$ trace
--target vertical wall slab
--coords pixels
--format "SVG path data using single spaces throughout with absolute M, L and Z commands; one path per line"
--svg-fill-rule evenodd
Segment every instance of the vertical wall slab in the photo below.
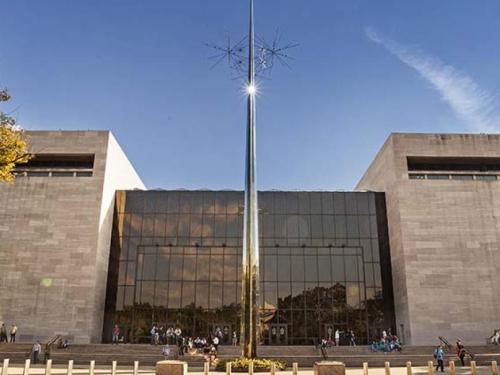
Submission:
M 19 340 L 46 339 L 56 334 L 62 334 L 75 343 L 99 342 L 101 338 L 104 303 L 115 189 L 145 187 L 109 131 L 36 131 L 29 132 L 31 152 L 35 154 L 54 155 L 95 155 L 92 176 L 54 176 L 49 177 L 35 176 L 18 177 L 14 184 L 0 184 L 0 310 L 0 319 L 8 325 L 15 323 L 19 326 Z
M 437 336 L 442 335 L 453 341 L 459 336 L 468 344 L 483 344 L 494 328 L 500 326 L 500 288 L 500 275 L 499 271 L 500 261 L 500 135 L 445 134 L 392 134 L 387 141 L 359 183 L 357 188 L 386 192 L 388 222 L 392 265 L 396 317 L 399 334 L 406 337 L 406 342 L 415 345 L 428 345 L 436 342 Z

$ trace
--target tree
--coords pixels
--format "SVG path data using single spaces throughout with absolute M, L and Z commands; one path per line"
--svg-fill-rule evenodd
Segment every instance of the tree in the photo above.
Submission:
M 0 112 L 0 182 L 12 182 L 15 176 L 13 172 L 14 168 L 18 164 L 26 163 L 31 157 L 27 150 L 28 148 L 27 138 L 22 128 L 17 125 L 16 119 L 1 111 Z M 0 90 L 0 102 L 7 102 L 11 98 L 7 90 Z

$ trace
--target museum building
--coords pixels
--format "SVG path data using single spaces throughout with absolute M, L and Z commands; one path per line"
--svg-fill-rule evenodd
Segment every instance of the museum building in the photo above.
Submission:
M 259 191 L 260 271 L 259 301 L 262 343 L 270 345 L 308 345 L 337 331 L 353 331 L 359 344 L 366 344 L 390 327 L 406 344 L 425 345 L 434 343 L 438 335 L 454 339 L 459 336 L 469 344 L 482 344 L 494 328 L 500 327 L 500 272 L 500 180 L 500 135 L 430 134 L 391 134 L 353 192 L 319 191 Z M 146 342 L 152 324 L 181 328 L 186 336 L 207 336 L 219 328 L 224 331 L 224 343 L 229 343 L 233 334 L 239 335 L 239 308 L 243 205 L 242 191 L 147 190 L 110 131 L 35 131 L 29 133 L 33 160 L 17 167 L 15 183 L 0 185 L 0 321 L 18 324 L 20 340 L 45 339 L 59 333 L 75 343 L 109 342 L 113 324 L 120 324 L 125 342 Z

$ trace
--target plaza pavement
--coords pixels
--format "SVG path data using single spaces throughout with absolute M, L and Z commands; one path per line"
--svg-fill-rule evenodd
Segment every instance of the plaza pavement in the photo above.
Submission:
M 22 375 L 24 370 L 22 366 L 17 365 L 9 366 L 8 375 Z M 95 369 L 94 375 L 106 375 L 111 373 L 111 366 L 100 366 Z M 477 375 L 492 375 L 491 367 L 487 366 L 477 366 Z M 57 375 L 61 375 L 66 373 L 66 366 L 54 365 L 50 374 Z M 29 374 L 45 375 L 45 366 L 37 365 L 31 368 Z M 406 367 L 391 367 L 391 375 L 407 375 L 407 371 Z M 117 367 L 117 375 L 133 375 L 132 367 Z M 456 375 L 471 375 L 470 367 L 464 367 L 456 366 Z M 413 367 L 413 375 L 428 375 L 428 371 L 427 367 L 422 367 Z M 89 367 L 75 366 L 73 370 L 73 374 L 89 374 Z M 346 368 L 346 375 L 363 375 L 362 368 Z M 385 375 L 385 368 L 369 368 L 369 375 Z M 155 373 L 153 367 L 146 367 L 139 370 L 139 375 L 152 375 Z M 298 375 L 313 375 L 314 373 L 311 367 L 306 369 L 299 369 Z M 189 373 L 193 375 L 204 375 L 203 370 L 194 368 Z M 292 375 L 291 369 L 288 371 L 281 371 L 276 373 L 282 375 Z M 224 375 L 226 372 L 220 372 L 210 371 L 210 375 Z M 269 373 L 264 372 L 260 373 L 255 373 L 256 375 L 261 374 L 268 375 Z M 445 366 L 445 373 L 448 374 L 448 370 Z M 236 375 L 245 373 L 233 373 Z M 434 372 L 437 375 L 441 373 Z

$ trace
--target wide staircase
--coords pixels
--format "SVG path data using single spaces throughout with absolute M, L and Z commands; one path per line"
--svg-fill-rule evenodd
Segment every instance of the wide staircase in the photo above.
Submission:
M 139 361 L 141 366 L 152 366 L 158 361 L 164 359 L 161 353 L 163 347 L 144 344 L 122 344 L 118 345 L 102 344 L 92 344 L 88 345 L 72 345 L 66 349 L 52 349 L 51 358 L 54 364 L 65 364 L 72 359 L 76 365 L 88 365 L 91 360 L 95 361 L 97 365 L 110 365 L 112 361 L 117 361 L 119 366 L 132 366 L 134 361 Z M 364 362 L 368 362 L 370 367 L 382 367 L 387 360 L 393 366 L 405 366 L 406 362 L 410 361 L 417 366 L 426 365 L 428 361 L 434 360 L 433 355 L 434 347 L 428 346 L 408 346 L 403 348 L 402 352 L 394 352 L 390 353 L 374 352 L 367 346 L 361 346 L 353 347 L 342 346 L 327 349 L 327 360 L 335 360 L 344 362 L 348 367 L 361 367 Z M 322 351 L 311 346 L 259 346 L 258 351 L 260 357 L 273 358 L 285 360 L 290 366 L 294 361 L 298 363 L 300 367 L 312 367 L 314 363 L 323 360 Z M 17 364 L 23 363 L 30 356 L 32 344 L 17 343 L 13 344 L 2 343 L 0 347 L 0 361 L 9 357 L 10 363 Z M 475 359 L 478 365 L 490 364 L 494 360 L 500 363 L 500 346 L 487 345 L 467 347 L 475 355 Z M 203 367 L 204 357 L 200 354 L 186 355 L 180 359 L 185 360 L 191 369 Z M 225 346 L 219 346 L 219 359 L 230 358 L 239 356 L 239 347 Z M 454 352 L 447 351 L 445 361 L 457 359 Z M 177 357 L 177 349 L 171 346 L 172 357 Z

